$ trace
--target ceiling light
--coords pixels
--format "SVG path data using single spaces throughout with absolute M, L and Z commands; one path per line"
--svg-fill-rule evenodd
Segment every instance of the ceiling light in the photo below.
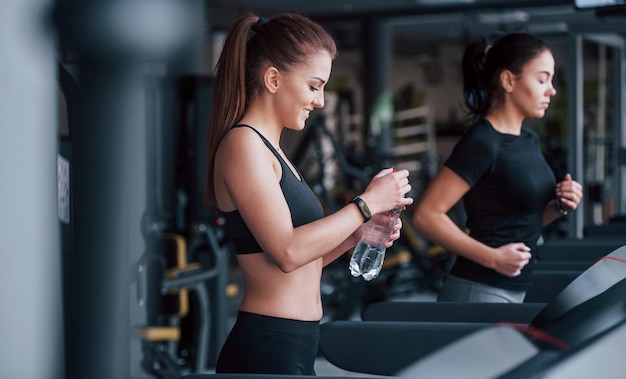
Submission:
M 519 10 L 515 11 L 502 12 L 494 13 L 482 13 L 478 14 L 477 18 L 480 23 L 487 24 L 498 24 L 521 23 L 529 21 L 529 13 Z
M 563 22 L 558 22 L 554 23 L 545 23 L 529 24 L 527 27 L 527 31 L 532 34 L 556 33 L 564 33 L 569 31 L 569 27 L 567 23 Z

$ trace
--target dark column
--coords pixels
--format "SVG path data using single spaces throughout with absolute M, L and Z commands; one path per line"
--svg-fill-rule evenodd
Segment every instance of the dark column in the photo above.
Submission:
M 364 139 L 366 143 L 366 150 L 375 156 L 379 165 L 383 166 L 388 164 L 388 159 L 393 142 L 391 126 L 391 118 L 393 111 L 389 86 L 392 55 L 392 48 L 391 27 L 386 21 L 374 18 L 368 18 L 363 23 L 364 32 L 363 53 L 364 74 L 360 81 L 364 84 Z
M 165 64 L 187 40 L 191 24 L 186 3 L 160 0 L 104 1 L 58 0 L 55 19 L 61 39 L 78 57 L 78 75 L 81 91 L 76 118 L 71 126 L 73 172 L 74 248 L 67 264 L 66 297 L 66 377 L 70 379 L 95 378 L 130 378 L 130 318 L 132 257 L 141 253 L 144 246 L 140 217 L 146 201 L 146 166 L 145 77 L 147 62 Z
M 567 167 L 573 178 L 584 185 L 583 156 L 581 153 L 583 149 L 583 79 L 582 36 L 578 34 L 574 34 L 569 37 L 568 44 L 568 50 L 569 64 L 567 74 L 568 91 L 567 98 L 568 120 L 568 148 Z M 568 237 L 580 238 L 583 236 L 584 216 L 584 203 L 589 197 L 586 195 L 579 205 L 578 210 L 567 216 L 567 227 Z M 584 189 L 584 193 L 588 192 Z

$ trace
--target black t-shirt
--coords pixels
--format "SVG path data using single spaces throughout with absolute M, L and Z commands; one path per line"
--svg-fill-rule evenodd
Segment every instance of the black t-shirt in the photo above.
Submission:
M 542 154 L 537 134 L 523 125 L 520 136 L 498 133 L 488 121 L 483 119 L 468 129 L 454 148 L 445 165 L 466 181 L 471 187 L 463 199 L 467 217 L 467 226 L 470 236 L 493 248 L 514 242 L 522 242 L 529 246 L 534 257 L 538 239 L 542 231 L 543 213 L 548 202 L 555 197 L 556 180 L 553 173 Z M 523 290 L 530 288 L 533 265 L 533 260 L 523 269 L 520 276 L 509 278 L 459 255 L 451 273 L 459 277 L 506 289 Z

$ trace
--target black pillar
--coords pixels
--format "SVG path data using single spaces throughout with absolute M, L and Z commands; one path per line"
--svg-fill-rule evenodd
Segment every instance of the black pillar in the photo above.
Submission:
M 130 320 L 132 256 L 141 254 L 144 247 L 141 218 L 146 196 L 146 164 L 145 79 L 147 68 L 155 64 L 166 65 L 188 37 L 191 16 L 187 11 L 187 3 L 161 0 L 105 1 L 58 0 L 54 18 L 63 45 L 78 56 L 77 67 L 81 96 L 73 106 L 78 108 L 75 120 L 70 120 L 73 169 L 73 250 L 66 265 L 66 331 L 66 375 L 67 379 L 98 378 L 130 378 Z
M 364 93 L 364 141 L 366 141 L 366 150 L 374 156 L 380 166 L 386 166 L 389 162 L 390 149 L 393 145 L 393 138 L 391 126 L 391 116 L 393 112 L 389 85 L 392 54 L 392 33 L 390 25 L 384 19 L 368 18 L 363 21 L 364 33 L 363 53 L 364 75 L 361 82 L 365 84 Z

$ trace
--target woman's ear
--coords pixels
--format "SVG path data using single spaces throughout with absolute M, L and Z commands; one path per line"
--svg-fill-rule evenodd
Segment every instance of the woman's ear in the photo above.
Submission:
M 270 66 L 265 70 L 263 78 L 263 83 L 265 88 L 271 93 L 275 93 L 279 87 L 279 83 L 280 73 L 276 67 Z
M 513 90 L 515 79 L 515 75 L 509 70 L 503 70 L 500 75 L 500 83 L 506 94 L 507 93 L 511 93 Z

